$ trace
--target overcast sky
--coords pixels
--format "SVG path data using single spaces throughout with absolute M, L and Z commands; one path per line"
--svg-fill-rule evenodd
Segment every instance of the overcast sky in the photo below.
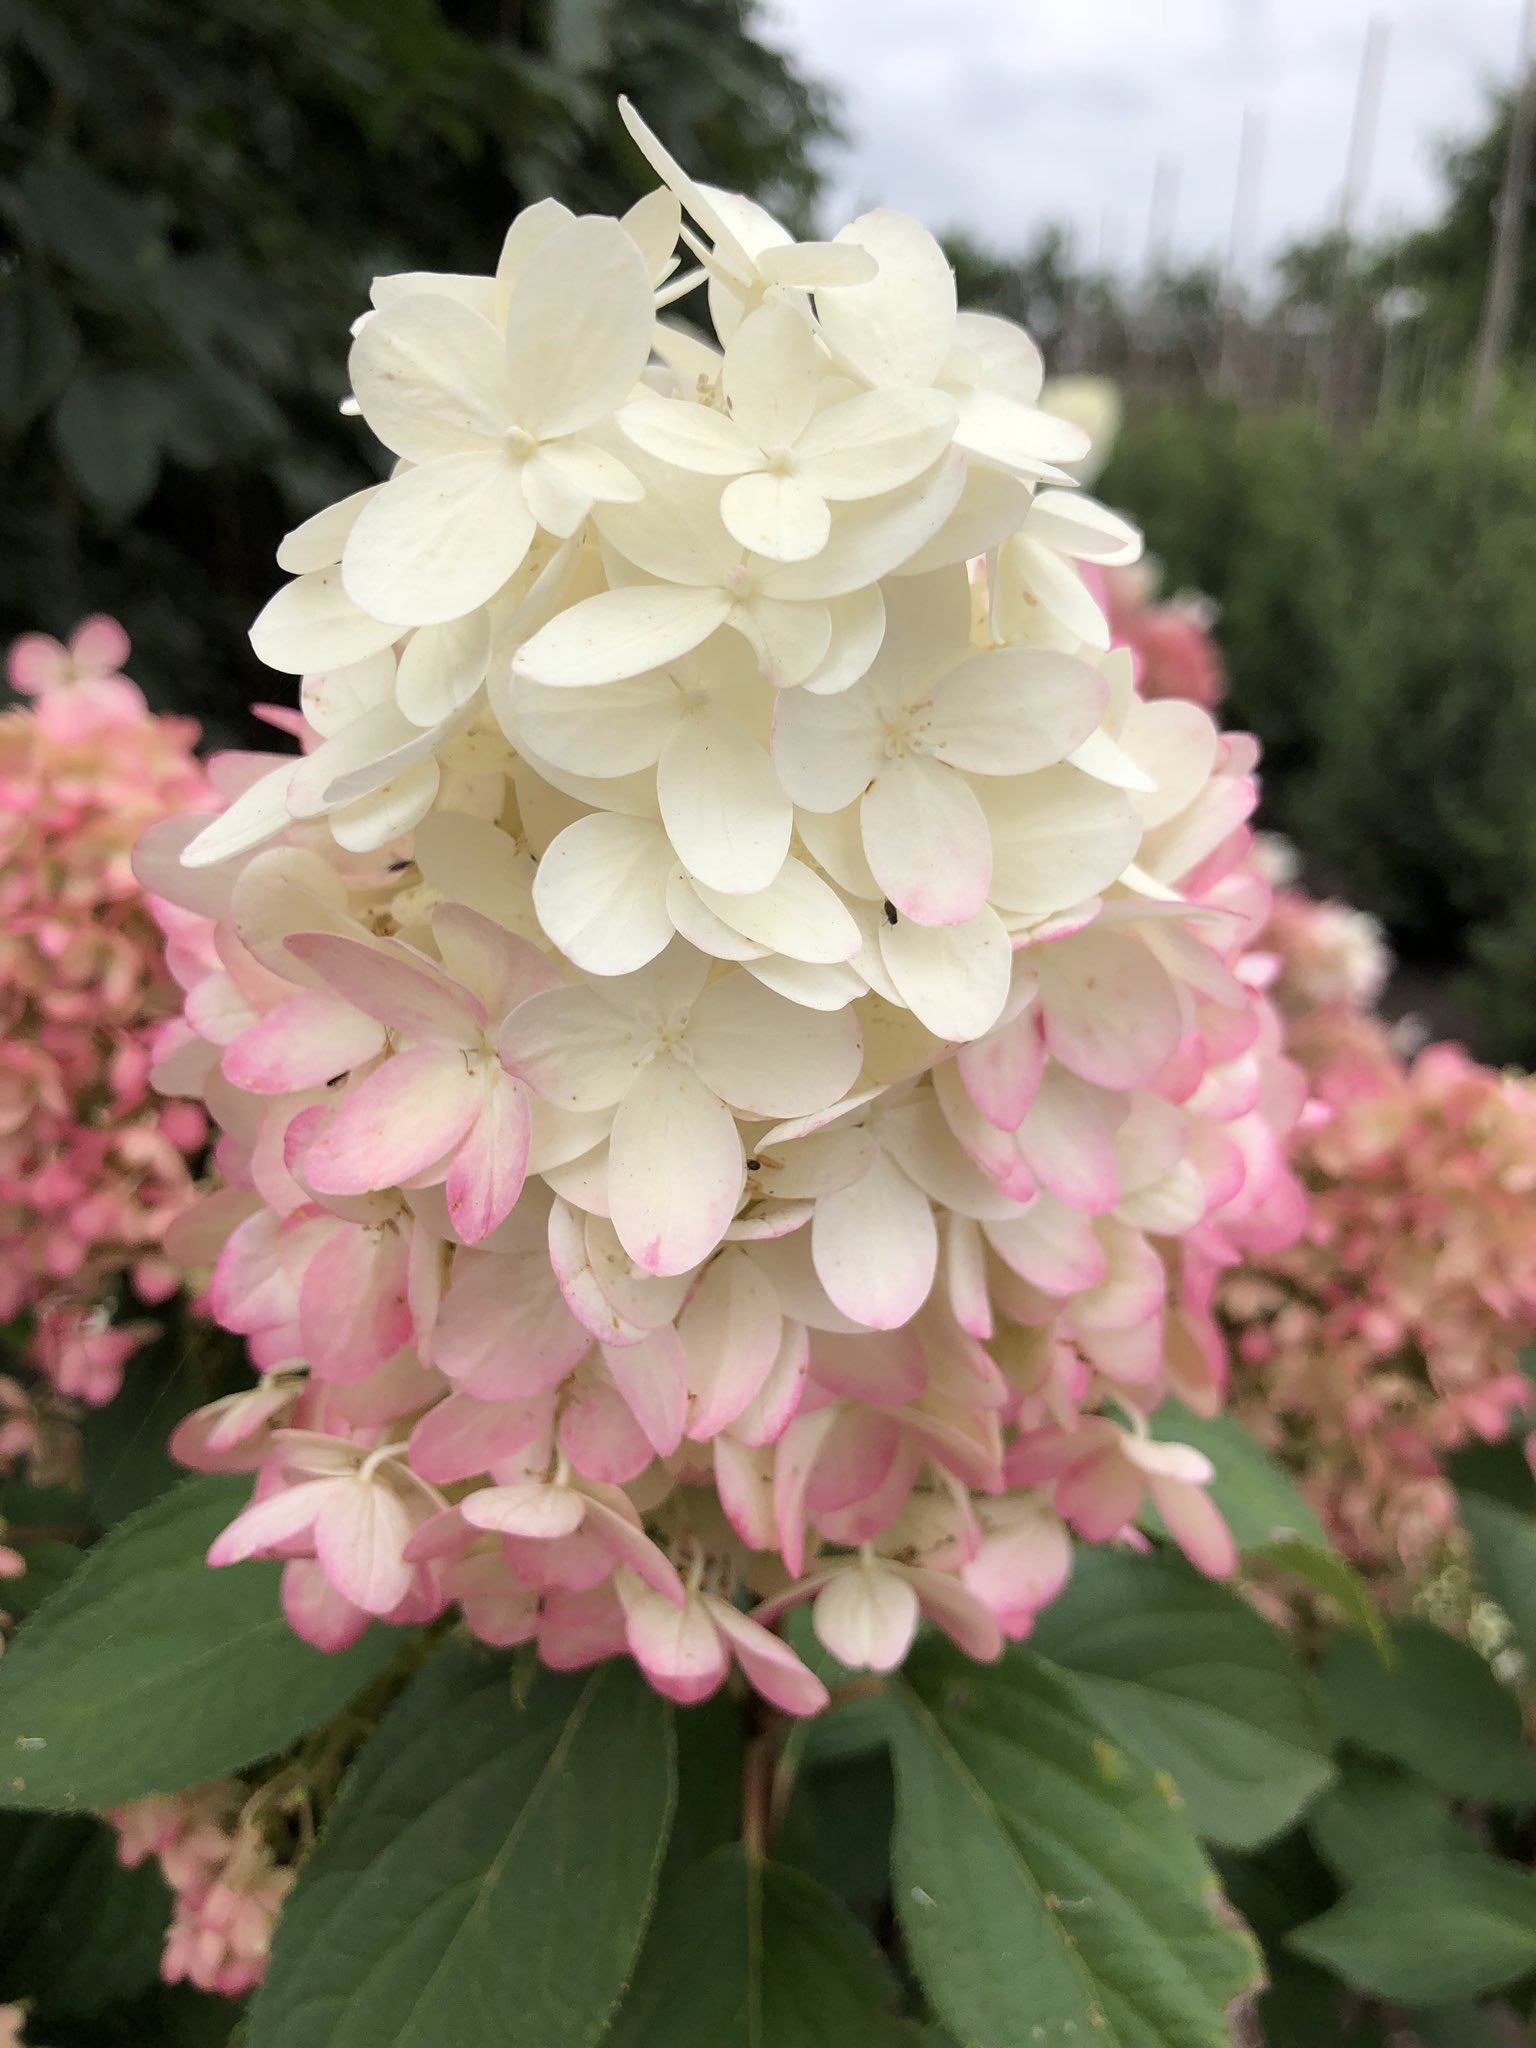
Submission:
M 841 91 L 850 145 L 832 161 L 828 226 L 875 202 L 907 208 L 936 229 L 964 226 L 997 248 L 1021 247 L 1050 220 L 1071 226 L 1081 258 L 1136 270 L 1145 259 L 1158 159 L 1169 159 L 1160 216 L 1180 256 L 1222 255 L 1230 234 L 1244 109 L 1254 109 L 1262 135 L 1262 165 L 1245 265 L 1336 218 L 1366 33 L 1373 16 L 1388 23 L 1380 114 L 1359 223 L 1369 229 L 1421 218 L 1434 207 L 1436 141 L 1478 126 L 1488 84 L 1508 82 L 1515 65 L 1522 0 L 1164 0 L 764 0 L 764 16 L 780 46 Z

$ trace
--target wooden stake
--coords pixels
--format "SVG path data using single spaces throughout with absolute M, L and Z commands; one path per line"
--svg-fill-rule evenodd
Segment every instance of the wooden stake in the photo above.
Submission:
M 1513 327 L 1531 165 L 1533 132 L 1536 128 L 1536 0 L 1526 0 L 1521 28 L 1520 75 L 1513 108 L 1503 184 L 1497 210 L 1488 279 L 1467 410 L 1468 424 L 1475 429 L 1488 417 Z

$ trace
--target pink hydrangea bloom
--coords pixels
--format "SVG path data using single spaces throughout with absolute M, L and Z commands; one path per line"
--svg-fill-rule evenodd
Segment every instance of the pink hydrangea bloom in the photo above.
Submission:
M 1156 571 L 1148 561 L 1101 570 L 1103 592 L 1114 642 L 1130 649 L 1136 666 L 1138 692 L 1146 699 L 1180 698 L 1214 711 L 1226 695 L 1227 681 L 1213 632 L 1215 609 L 1207 599 L 1189 594 L 1158 600 Z
M 276 1556 L 292 1626 L 322 1647 L 456 1607 L 474 1633 L 567 1669 L 626 1651 L 670 1698 L 701 1699 L 737 1672 L 783 1712 L 815 1712 L 824 1689 L 772 1629 L 793 1606 L 844 1663 L 892 1669 L 924 1621 L 985 1659 L 1061 1589 L 1078 1537 L 1130 1541 L 1145 1497 L 1202 1571 L 1233 1566 L 1204 1459 L 1149 1427 L 1165 1396 L 1214 1413 L 1226 1371 L 1211 1299 L 1221 1271 L 1301 1227 L 1287 1147 L 1307 1093 L 1247 955 L 1269 909 L 1250 851 L 1257 747 L 1191 702 L 1140 696 L 1093 579 L 1137 558 L 1135 529 L 1069 485 L 1089 437 L 1042 409 L 1039 350 L 1010 322 L 959 312 L 943 250 L 916 220 L 879 210 L 827 250 L 756 249 L 760 216 L 701 193 L 626 106 L 630 134 L 708 240 L 717 353 L 657 331 L 673 250 L 640 246 L 619 223 L 526 216 L 501 279 L 381 279 L 349 360 L 357 408 L 407 467 L 290 533 L 278 554 L 289 581 L 251 628 L 257 656 L 300 683 L 293 750 L 211 763 L 225 808 L 211 826 L 155 830 L 137 856 L 146 887 L 178 905 L 169 959 L 186 1001 L 158 1047 L 155 1083 L 214 1115 L 222 1190 L 176 1229 L 217 1248 L 209 1305 L 246 1342 L 261 1385 L 185 1421 L 174 1447 L 193 1466 L 254 1474 L 252 1498 L 210 1549 L 214 1564 Z
M 126 1358 L 154 1327 L 144 1322 L 108 1323 L 120 1277 L 130 1276 L 140 1300 L 157 1302 L 175 1287 L 175 1271 L 160 1251 L 166 1230 L 191 1193 L 186 1156 L 202 1144 L 206 1119 L 192 1104 L 155 1102 L 147 1086 L 154 1034 L 175 1004 L 151 904 L 131 872 L 130 849 L 145 826 L 174 813 L 209 810 L 216 801 L 194 756 L 195 724 L 150 714 L 139 691 L 118 672 L 129 645 L 116 622 L 96 617 L 78 627 L 68 649 L 38 634 L 13 643 L 6 672 L 31 703 L 0 718 L 0 1317 L 29 1312 L 33 1330 L 30 1359 L 62 1392 L 92 1404 L 111 1398 Z
M 109 1810 L 104 1816 L 118 1833 L 118 1861 L 132 1869 L 153 1855 L 174 1897 L 160 1970 L 167 1983 L 186 1981 L 205 1991 L 236 1998 L 252 1988 L 264 1973 L 272 1927 L 295 1873 L 276 1863 L 260 1831 L 242 1816 L 248 1789 L 237 1781 L 220 1781 L 170 1797 L 153 1797 Z
M 1390 1581 L 1433 1561 L 1455 1521 L 1455 1497 L 1442 1472 L 1446 1454 L 1470 1442 L 1504 1436 L 1531 1399 L 1518 1354 L 1536 1331 L 1536 1080 L 1482 1067 L 1454 1045 L 1431 1045 L 1406 1061 L 1395 1035 L 1366 1008 L 1381 984 L 1379 937 L 1342 908 L 1283 891 L 1253 960 L 1286 1012 L 1286 1049 L 1307 1074 L 1311 1101 L 1297 1128 L 1293 1163 L 1308 1191 L 1305 1231 L 1289 1246 L 1256 1247 L 1220 1288 L 1219 1307 L 1234 1336 L 1236 1409 L 1261 1438 L 1290 1462 L 1344 1552 Z

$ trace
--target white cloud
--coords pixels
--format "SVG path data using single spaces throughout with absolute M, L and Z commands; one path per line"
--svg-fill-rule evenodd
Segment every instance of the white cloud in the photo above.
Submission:
M 1083 255 L 1135 268 L 1145 251 L 1154 168 L 1163 154 L 1179 165 L 1175 245 L 1185 256 L 1219 255 L 1227 243 L 1242 118 L 1248 106 L 1262 113 L 1266 140 L 1255 253 L 1325 225 L 1337 210 L 1359 65 L 1369 19 L 1379 12 L 1390 24 L 1384 95 L 1362 223 L 1368 227 L 1422 218 L 1434 209 L 1436 142 L 1477 128 L 1487 86 L 1512 74 L 1521 0 L 1401 0 L 1378 8 L 1363 0 L 765 0 L 764 21 L 803 66 L 840 87 L 851 146 L 833 161 L 827 212 L 837 221 L 874 202 L 906 207 L 936 227 L 965 226 L 998 248 L 1021 247 L 1047 221 L 1068 224 Z

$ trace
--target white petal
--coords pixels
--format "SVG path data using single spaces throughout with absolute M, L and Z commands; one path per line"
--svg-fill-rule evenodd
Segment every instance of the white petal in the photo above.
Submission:
M 395 476 L 364 509 L 348 540 L 341 570 L 348 594 L 367 611 L 403 624 L 430 624 L 455 619 L 485 603 L 522 563 L 535 531 L 534 521 L 523 499 L 518 467 L 500 451 L 447 456 Z
M 399 626 L 382 622 L 362 609 L 343 589 L 340 567 L 329 567 L 297 579 L 277 592 L 260 613 L 250 630 L 250 642 L 259 660 L 280 672 L 299 675 L 343 667 L 362 662 L 390 645 L 399 635 Z
M 810 1113 L 836 1102 L 852 1085 L 858 1073 L 863 1047 L 854 1013 L 804 1012 L 738 970 L 710 984 L 693 1004 L 687 1034 L 698 1074 L 712 1091 L 741 1112 L 785 1118 Z
M 1141 827 L 1129 797 L 1064 765 L 1045 769 L 1017 783 L 987 780 L 978 794 L 991 828 L 993 859 L 992 899 L 1014 910 L 1039 913 L 1061 910 L 1087 901 L 1115 880 L 1136 854 Z
M 676 686 L 664 675 L 650 673 L 573 692 L 516 679 L 511 692 L 509 737 L 551 763 L 592 777 L 619 776 L 655 765 L 667 736 L 683 713 L 684 706 Z
M 1080 575 L 1062 555 L 1034 541 L 1025 530 L 1006 550 L 1006 566 L 1018 574 L 1030 596 L 1059 622 L 1090 647 L 1106 650 L 1110 643 L 1109 627 L 1102 610 Z
M 831 612 L 823 602 L 786 602 L 765 595 L 756 595 L 734 606 L 729 620 L 748 641 L 756 655 L 760 675 L 779 689 L 801 682 L 819 668 L 829 652 L 832 630 Z
M 747 894 L 726 894 L 695 883 L 700 900 L 725 923 L 761 947 L 797 961 L 829 965 L 850 961 L 859 950 L 862 936 L 855 921 L 835 891 L 801 861 L 791 855 L 767 888 Z
M 852 964 L 810 964 L 774 953 L 745 960 L 746 971 L 765 987 L 804 1009 L 841 1011 L 867 993 L 867 981 Z
M 811 417 L 825 360 L 818 348 L 809 321 L 792 307 L 769 303 L 746 317 L 729 340 L 722 369 L 723 387 L 740 430 L 760 449 L 782 451 L 795 442 Z
M 657 459 L 697 473 L 733 478 L 757 467 L 762 459 L 760 448 L 728 415 L 690 400 L 643 399 L 623 408 L 617 416 L 619 428 L 635 445 Z
M 613 1225 L 627 1253 L 649 1273 L 678 1274 L 695 1267 L 721 1241 L 740 1198 L 744 1180 L 744 1157 L 733 1117 L 695 1073 L 668 1059 L 658 1057 L 640 1070 L 616 1113 L 609 1150 L 609 1191 Z
M 417 629 L 400 657 L 396 680 L 396 700 L 408 719 L 420 727 L 433 726 L 464 706 L 484 680 L 491 657 L 491 627 L 489 613 L 482 608 L 451 622 Z
M 665 740 L 657 766 L 657 794 L 668 838 L 690 876 L 712 888 L 735 893 L 766 889 L 785 862 L 794 815 L 766 753 L 735 719 L 705 707 L 683 718 Z
M 995 913 L 987 906 L 967 923 L 928 929 L 907 918 L 881 932 L 881 954 L 897 990 L 921 1023 L 941 1038 L 956 1042 L 980 1037 L 998 1020 L 1008 997 L 1011 972 L 1011 951 L 1007 934 Z
M 1004 648 L 974 656 L 954 670 L 936 687 L 925 733 L 926 743 L 942 760 L 975 773 L 997 775 L 1028 773 L 1060 761 L 1097 729 L 1107 701 L 1108 686 L 1099 672 L 1071 655 L 1043 650 Z
M 621 218 L 621 225 L 640 250 L 653 283 L 666 274 L 674 258 L 680 223 L 680 208 L 677 199 L 662 186 L 642 196 Z
M 577 1112 L 601 1110 L 617 1104 L 633 1082 L 652 1035 L 642 1025 L 584 987 L 566 987 L 531 997 L 506 1019 L 497 1038 L 501 1062 L 551 1104 Z
M 868 1329 L 894 1329 L 910 1320 L 930 1293 L 937 1265 L 938 1237 L 931 1204 L 898 1167 L 882 1155 L 868 1173 L 845 1189 L 820 1197 L 812 1223 L 812 1254 L 816 1272 L 833 1303 L 857 1323 Z
M 860 819 L 864 850 L 875 878 L 901 916 L 929 926 L 958 924 L 974 916 L 986 901 L 992 872 L 992 851 L 987 819 L 973 790 L 959 771 L 919 754 L 886 762 L 861 804 Z
M 860 499 L 910 483 L 942 455 L 953 437 L 956 412 L 954 401 L 944 392 L 915 390 L 867 392 L 824 408 L 796 443 L 794 456 L 797 472 L 822 495 L 835 500 Z
M 973 389 L 961 395 L 955 439 L 958 445 L 979 458 L 1026 477 L 1057 473 L 1057 464 L 1075 459 L 1084 452 L 1082 431 L 1036 407 L 1026 406 L 996 390 Z
M 1142 538 L 1138 529 L 1091 498 L 1076 492 L 1045 490 L 1035 495 L 1029 519 L 1029 538 L 1062 553 L 1108 565 L 1124 564 L 1137 560 L 1142 552 Z
M 288 788 L 299 762 L 294 760 L 275 768 L 249 786 L 222 813 L 203 827 L 181 852 L 182 864 L 190 868 L 207 867 L 260 846 L 293 823 L 287 804 Z
M 410 766 L 329 814 L 330 830 L 338 846 L 349 852 L 372 852 L 388 845 L 413 829 L 425 817 L 437 795 L 441 776 L 436 760 L 427 760 Z
M 1030 487 L 1005 472 L 974 462 L 966 463 L 963 489 L 942 525 L 892 573 L 903 578 L 962 564 L 999 546 L 1022 525 L 1030 504 Z
M 710 1263 L 677 1323 L 687 1361 L 690 1410 L 686 1434 L 695 1441 L 704 1441 L 733 1422 L 760 1391 L 778 1356 L 784 1321 L 775 1291 L 753 1259 L 741 1250 L 727 1249 Z
M 697 886 L 677 865 L 669 877 L 667 888 L 667 910 L 677 933 L 702 952 L 719 959 L 745 962 L 759 957 L 767 950 L 728 925 L 701 900 Z
M 776 562 L 801 562 L 816 556 L 825 545 L 831 530 L 831 517 L 823 497 L 797 476 L 765 472 L 738 476 L 725 488 L 720 507 L 725 527 L 740 544 Z
M 877 274 L 877 265 L 867 252 L 848 243 L 809 242 L 781 243 L 755 252 L 759 274 L 765 280 L 794 288 L 808 290 L 865 283 Z
M 512 289 L 507 312 L 507 361 L 513 388 L 515 416 L 523 428 L 545 439 L 582 430 L 613 411 L 629 397 L 647 361 L 654 319 L 649 278 L 637 247 L 616 221 L 589 215 L 561 226 L 531 253 Z
M 900 490 L 838 506 L 833 513 L 831 533 L 826 548 L 809 562 L 782 566 L 773 571 L 768 583 L 775 595 L 803 599 L 840 597 L 899 570 L 942 528 L 959 501 L 966 481 L 966 459 L 953 449 L 920 478 Z
M 369 487 L 322 509 L 288 533 L 279 545 L 276 556 L 278 566 L 290 575 L 298 575 L 332 566 L 339 562 L 346 538 L 356 518 L 377 487 Z
M 819 696 L 841 693 L 866 674 L 880 650 L 886 630 L 886 609 L 880 585 L 874 584 L 827 602 L 832 624 L 832 638 L 825 658 L 797 688 Z
M 719 589 L 641 585 L 605 591 L 557 615 L 518 651 L 513 662 L 513 674 L 552 687 L 574 687 L 618 681 L 661 666 L 699 646 L 724 621 L 734 605 L 731 594 Z
M 862 795 L 884 763 L 884 723 L 879 705 L 866 685 L 859 683 L 826 697 L 797 691 L 783 693 L 775 708 L 771 746 L 774 763 L 784 787 L 795 803 L 812 812 L 839 812 Z
M 653 821 L 599 812 L 576 821 L 557 836 L 538 863 L 533 884 L 533 904 L 544 931 L 576 965 L 596 974 L 615 975 L 634 971 L 654 959 L 672 939 L 673 927 L 666 908 L 667 880 L 673 866 L 673 854 L 661 827 Z
M 854 219 L 835 239 L 867 249 L 879 266 L 878 274 L 868 283 L 818 292 L 816 313 L 832 348 L 868 382 L 877 387 L 932 384 L 953 343 L 956 315 L 955 281 L 947 260 L 936 239 L 911 216 L 880 208 Z
M 348 358 L 351 385 L 367 423 L 388 448 L 415 463 L 500 443 L 511 422 L 511 394 L 500 338 L 491 322 L 449 296 L 423 294 L 402 299 L 363 322 Z

